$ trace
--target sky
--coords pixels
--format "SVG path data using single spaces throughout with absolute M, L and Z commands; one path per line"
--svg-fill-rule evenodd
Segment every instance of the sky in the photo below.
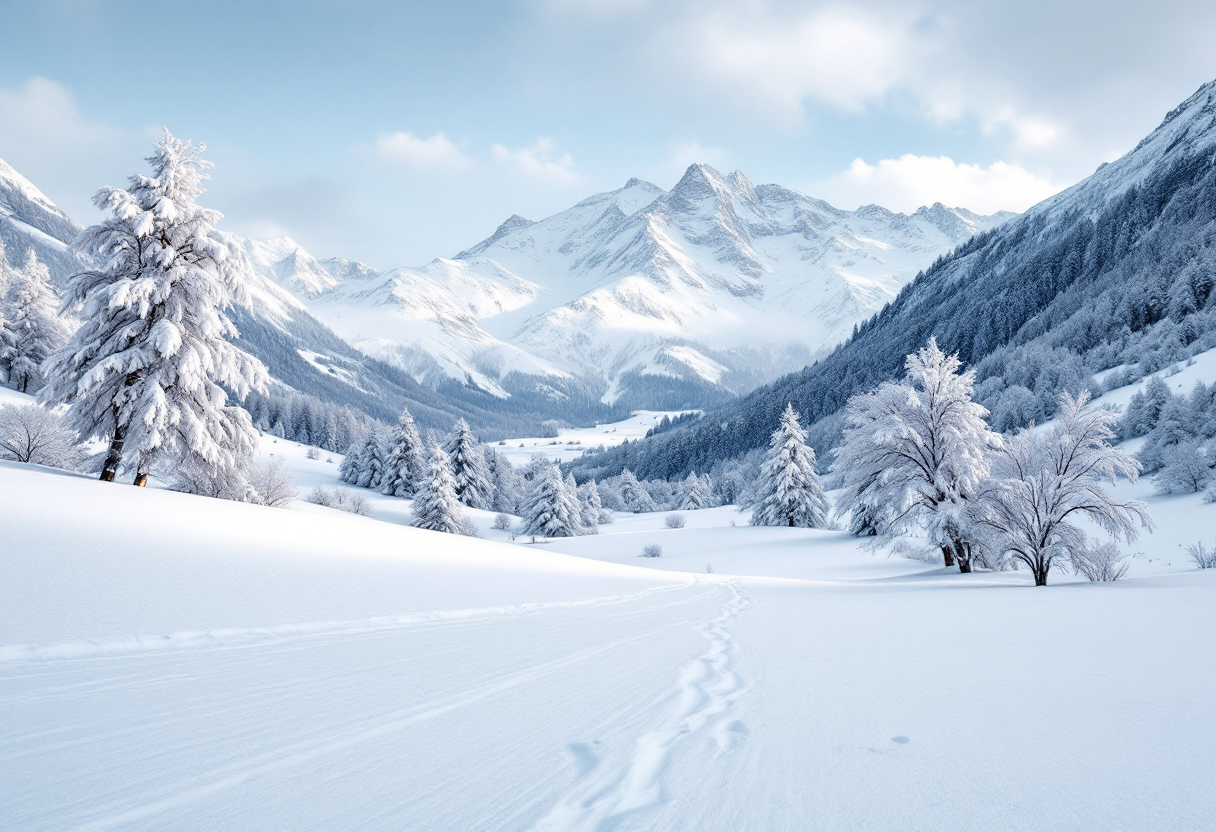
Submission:
M 512 213 L 537 220 L 638 176 L 669 189 L 693 161 L 796 189 L 849 210 L 873 202 L 901 212 L 938 201 L 982 212 L 1024 210 L 1133 148 L 1170 110 L 1216 74 L 1216 2 L 915 1 L 846 3 L 619 0 L 244 2 L 0 0 L 0 154 L 81 224 L 99 221 L 91 194 L 140 170 L 162 129 L 205 144 L 215 168 L 202 203 L 225 213 L 224 229 L 260 239 L 288 234 L 318 257 L 346 256 L 385 269 L 452 255 L 488 236 Z

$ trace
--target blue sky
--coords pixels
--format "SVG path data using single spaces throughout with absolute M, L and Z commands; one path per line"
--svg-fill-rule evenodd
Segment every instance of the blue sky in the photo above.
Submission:
M 216 168 L 205 203 L 226 213 L 224 228 L 253 236 L 291 235 L 319 256 L 347 256 L 384 268 L 448 256 L 488 235 L 512 212 L 537 219 L 637 175 L 669 188 L 693 160 L 792 187 L 849 209 L 871 201 L 904 211 L 938 200 L 979 210 L 1021 210 L 1126 151 L 1199 85 L 1216 77 L 1216 3 L 1038 2 L 663 2 L 652 0 L 533 0 L 529 2 L 34 2 L 0 1 L 0 154 L 82 223 L 97 219 L 88 196 L 138 169 L 161 127 L 206 144 Z

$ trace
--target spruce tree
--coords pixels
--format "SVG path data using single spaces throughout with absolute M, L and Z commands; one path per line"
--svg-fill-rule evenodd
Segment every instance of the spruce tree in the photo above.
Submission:
M 683 497 L 678 508 L 682 510 L 697 510 L 711 507 L 713 503 L 712 481 L 707 474 L 699 477 L 695 472 L 690 472 L 683 484 Z
M 385 438 L 379 430 L 374 429 L 369 432 L 359 456 L 357 486 L 372 489 L 380 489 L 386 469 L 386 463 Z
M 262 364 L 230 343 L 238 332 L 224 310 L 232 303 L 249 302 L 246 278 L 251 268 L 242 246 L 215 228 L 221 214 L 195 205 L 210 165 L 190 142 L 179 141 L 166 130 L 151 158 L 152 176 L 131 175 L 128 189 L 105 188 L 96 195 L 94 203 L 113 216 L 81 233 L 73 248 L 97 266 L 72 275 L 66 288 L 65 309 L 77 312 L 84 322 L 69 343 L 48 359 L 45 369 L 49 381 L 42 395 L 49 404 L 67 406 L 67 422 L 83 436 L 101 436 L 109 442 L 100 478 L 112 482 L 121 463 L 134 468 L 136 485 L 145 485 L 151 465 L 159 459 L 213 469 L 237 467 L 256 450 L 256 433 L 246 411 L 227 406 L 228 390 L 242 399 L 251 389 L 264 390 L 267 376 Z
M 564 479 L 564 487 L 562 495 L 563 505 L 563 512 L 570 518 L 570 522 L 575 534 L 598 534 L 597 522 L 588 523 L 584 521 L 583 510 L 579 497 L 577 484 L 572 473 L 568 473 Z
M 620 484 L 619 489 L 622 502 L 630 512 L 641 513 L 657 511 L 658 508 L 647 490 L 638 480 L 631 470 L 625 468 L 620 477 Z
M 444 450 L 448 453 L 455 479 L 457 498 L 464 504 L 473 508 L 490 509 L 493 503 L 493 486 L 483 453 L 467 422 L 462 418 L 457 421 L 445 443 Z
M 448 533 L 461 533 L 464 528 L 464 519 L 460 503 L 455 494 L 455 480 L 448 455 L 438 444 L 431 444 L 426 471 L 414 500 L 412 509 L 414 526 L 423 529 Z
M 362 450 L 362 441 L 355 441 L 349 447 L 339 467 L 339 480 L 353 485 L 357 483 L 359 472 L 359 460 Z M 282 423 L 276 423 L 280 428 Z
M 771 436 L 769 448 L 761 468 L 761 476 L 757 488 L 757 501 L 751 519 L 752 525 L 821 528 L 828 526 L 829 505 L 819 478 L 815 470 L 815 452 L 806 442 L 806 432 L 801 426 L 792 405 L 787 404 L 777 429 Z
M 589 528 L 594 528 L 603 522 L 604 510 L 596 482 L 593 478 L 577 488 L 583 524 Z
M 521 528 L 525 534 L 549 537 L 569 537 L 577 534 L 581 526 L 581 519 L 576 517 L 569 500 L 567 485 L 558 468 L 550 464 L 543 472 L 538 472 L 531 483 L 521 509 Z
M 41 386 L 44 379 L 41 369 L 44 360 L 67 341 L 70 332 L 58 315 L 59 302 L 50 284 L 49 272 L 30 249 L 24 269 L 9 269 L 7 286 L 0 294 L 0 363 L 6 370 L 9 384 L 21 392 L 32 392 Z
M 422 441 L 409 410 L 403 408 L 396 430 L 392 437 L 381 485 L 381 492 L 387 495 L 399 497 L 410 497 L 416 492 L 424 472 L 424 458 Z

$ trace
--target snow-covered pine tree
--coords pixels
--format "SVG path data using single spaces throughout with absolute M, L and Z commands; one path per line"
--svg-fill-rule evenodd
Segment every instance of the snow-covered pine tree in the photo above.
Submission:
M 448 455 L 436 442 L 429 449 L 426 471 L 414 499 L 413 508 L 413 525 L 422 529 L 450 533 L 462 533 L 464 529 L 464 519 L 461 504 L 455 494 L 455 480 Z
M 603 520 L 604 510 L 596 482 L 593 478 L 577 488 L 580 505 L 581 515 L 584 526 L 591 528 L 597 527 Z
M 697 510 L 711 507 L 713 503 L 713 494 L 712 481 L 708 474 L 700 476 L 691 471 L 682 484 L 683 494 L 679 507 L 682 510 Z
M 990 431 L 985 421 L 987 410 L 972 400 L 975 371 L 960 372 L 961 364 L 956 355 L 945 356 L 931 337 L 926 347 L 906 357 L 907 377 L 899 383 L 888 382 L 871 392 L 854 396 L 848 401 L 843 443 L 837 448 L 834 469 L 840 474 L 844 494 L 840 509 L 860 510 L 880 525 L 876 530 L 879 538 L 891 539 L 910 525 L 920 523 L 948 566 L 957 561 L 961 572 L 971 572 L 972 542 L 969 538 L 969 501 L 973 498 L 991 466 L 990 451 L 1002 444 L 999 436 Z
M 567 473 L 564 479 L 563 500 L 563 510 L 570 518 L 572 527 L 576 535 L 593 534 L 598 534 L 597 522 L 588 523 L 584 521 L 583 508 L 579 496 L 577 484 L 572 473 Z
M 403 408 L 397 427 L 391 438 L 391 443 L 381 483 L 381 492 L 387 495 L 401 497 L 411 496 L 416 492 L 423 473 L 424 465 L 423 444 L 409 409 Z
M 51 286 L 49 271 L 30 249 L 24 268 L 9 270 L 6 288 L 0 294 L 0 364 L 7 372 L 8 383 L 20 392 L 34 392 L 43 384 L 41 366 L 47 357 L 63 346 L 69 336 L 69 330 L 58 315 L 59 301 Z
M 363 445 L 362 440 L 356 440 L 348 448 L 342 462 L 339 467 L 339 480 L 353 485 L 357 482 L 359 473 L 359 463 Z
M 267 373 L 261 363 L 229 342 L 238 332 L 224 310 L 232 303 L 249 302 L 246 278 L 251 266 L 242 247 L 215 227 L 221 214 L 195 204 L 210 164 L 199 156 L 203 148 L 175 138 L 166 130 L 149 161 L 153 175 L 131 175 L 128 189 L 105 188 L 96 195 L 94 203 L 113 216 L 83 232 L 73 247 L 97 266 L 71 276 L 64 300 L 65 310 L 79 310 L 84 322 L 68 344 L 49 358 L 43 370 L 49 381 L 41 394 L 47 403 L 67 406 L 67 421 L 83 436 L 101 436 L 110 442 L 100 478 L 112 482 L 120 462 L 134 468 L 136 485 L 144 485 L 153 462 L 163 459 L 216 469 L 237 467 L 256 445 L 256 433 L 245 411 L 226 406 L 229 391 L 239 397 L 265 388 Z
M 509 514 L 516 514 L 524 489 L 524 479 L 520 472 L 514 467 L 506 456 L 491 449 L 486 452 L 486 459 L 494 486 L 494 500 L 491 510 Z
M 457 498 L 464 504 L 474 508 L 489 509 L 493 506 L 493 485 L 485 459 L 480 446 L 466 421 L 462 418 L 457 420 L 443 447 L 450 458 L 455 479 Z
M 815 470 L 815 452 L 806 442 L 806 435 L 791 404 L 787 404 L 776 431 L 771 436 L 769 448 L 761 468 L 761 477 L 757 490 L 758 500 L 753 510 L 751 525 L 824 528 L 828 525 L 829 506 L 820 480 Z
M 521 529 L 525 534 L 549 537 L 568 537 L 577 535 L 582 519 L 576 520 L 572 514 L 565 481 L 556 465 L 549 465 L 545 470 L 537 473 L 531 483 L 521 508 Z
M 386 459 L 387 455 L 385 437 L 379 429 L 372 429 L 368 434 L 359 455 L 358 466 L 358 477 L 355 483 L 357 486 L 374 490 L 380 488 L 386 469 Z
M 637 513 L 653 512 L 658 510 L 649 492 L 638 480 L 635 474 L 626 468 L 620 476 L 620 484 L 619 489 L 622 502 L 630 512 Z

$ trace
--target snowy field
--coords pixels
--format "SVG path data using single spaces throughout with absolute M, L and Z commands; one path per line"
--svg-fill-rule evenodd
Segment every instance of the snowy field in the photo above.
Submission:
M 1216 570 L 1199 571 L 1184 557 L 1183 544 L 1216 541 L 1216 507 L 1193 496 L 1156 497 L 1149 482 L 1119 487 L 1149 501 L 1159 530 L 1140 539 L 1126 580 L 1093 585 L 1053 571 L 1049 588 L 1035 589 L 1026 572 L 969 574 L 866 550 L 844 533 L 752 527 L 732 506 L 685 513 L 686 528 L 665 529 L 665 514 L 619 515 L 596 536 L 536 543 L 491 529 L 489 512 L 472 512 L 482 540 L 409 529 L 409 503 L 367 492 L 373 515 L 360 518 L 299 501 L 290 509 L 273 509 L 96 481 L 67 473 L 0 461 L 0 829 L 847 830 L 1199 830 L 1216 828 L 1216 719 Z M 302 490 L 336 484 L 337 454 L 309 460 L 304 446 L 265 437 L 262 453 L 284 459 Z M 637 556 L 650 543 L 664 548 L 659 559 Z
M 630 418 L 617 422 L 585 428 L 561 428 L 557 438 L 526 437 L 502 440 L 493 446 L 517 467 L 526 466 L 534 454 L 542 454 L 551 460 L 564 463 L 579 457 L 587 450 L 598 446 L 613 447 L 628 441 L 636 441 L 644 437 L 649 430 L 659 424 L 664 417 L 674 418 L 692 411 L 656 411 L 640 410 L 634 412 Z

